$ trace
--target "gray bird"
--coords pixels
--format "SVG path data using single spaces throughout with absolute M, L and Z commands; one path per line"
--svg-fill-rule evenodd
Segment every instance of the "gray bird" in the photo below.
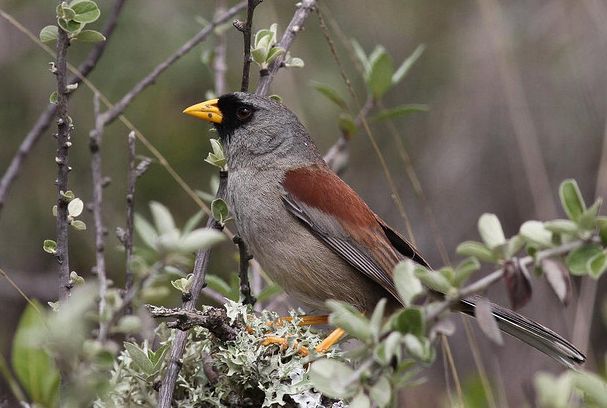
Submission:
M 282 104 L 267 98 L 244 93 L 232 93 L 188 107 L 183 113 L 214 123 L 224 147 L 228 165 L 227 201 L 240 236 L 247 243 L 252 254 L 272 279 L 302 304 L 316 310 L 326 310 L 325 300 L 335 299 L 349 303 L 363 313 L 370 314 L 380 299 L 388 298 L 388 309 L 402 307 L 391 273 L 397 263 L 408 258 L 424 266 L 429 266 L 417 250 L 370 209 L 357 193 L 329 169 L 306 130 L 294 114 Z M 583 363 L 586 357 L 573 345 L 553 331 L 506 308 L 492 304 L 492 311 L 500 329 L 552 357 L 568 367 Z M 459 310 L 474 317 L 475 298 L 461 300 Z M 342 331 L 320 346 L 319 350 L 325 350 L 341 337 Z

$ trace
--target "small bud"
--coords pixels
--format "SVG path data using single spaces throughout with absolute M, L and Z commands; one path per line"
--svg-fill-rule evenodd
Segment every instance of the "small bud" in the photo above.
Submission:
M 63 162 L 61 158 L 57 157 L 55 157 L 55 162 L 58 164 L 62 164 Z
M 68 172 L 71 172 L 72 170 L 72 166 L 68 166 Z
M 63 125 L 64 124 L 64 120 L 62 118 L 58 118 L 57 120 L 57 124 L 59 125 Z
M 68 141 L 64 144 L 64 147 L 69 148 L 72 146 L 72 142 Z

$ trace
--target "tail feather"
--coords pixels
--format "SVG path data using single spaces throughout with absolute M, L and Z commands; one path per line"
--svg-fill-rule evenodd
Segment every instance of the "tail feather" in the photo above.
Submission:
M 546 327 L 523 316 L 511 310 L 492 303 L 492 312 L 497 322 L 498 326 L 501 330 L 533 347 L 558 361 L 567 367 L 572 368 L 585 362 L 586 358 L 575 346 L 561 336 Z M 469 298 L 461 301 L 461 311 L 466 314 L 473 316 L 476 305 L 475 298 Z

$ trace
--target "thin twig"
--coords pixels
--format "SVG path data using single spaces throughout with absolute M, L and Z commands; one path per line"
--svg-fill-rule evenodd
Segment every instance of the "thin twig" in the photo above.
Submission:
M 104 128 L 99 120 L 100 106 L 99 95 L 95 94 L 93 102 L 94 106 L 95 128 L 90 132 L 89 147 L 91 154 L 91 167 L 93 190 L 93 202 L 92 204 L 95 228 L 96 267 L 95 268 L 98 277 L 99 285 L 99 312 L 100 320 L 98 336 L 98 340 L 102 342 L 106 340 L 108 331 L 108 326 L 103 318 L 106 309 L 107 281 L 104 252 L 105 248 L 104 238 L 106 233 L 102 217 L 103 195 L 104 182 L 102 174 L 102 165 L 101 146 Z
M 134 201 L 137 176 L 136 165 L 136 141 L 135 132 L 131 131 L 128 136 L 128 163 L 127 188 L 126 203 L 127 207 L 126 212 L 126 227 L 124 243 L 126 258 L 126 262 L 125 291 L 128 292 L 131 288 L 133 284 L 133 280 L 134 276 L 132 268 L 133 243 L 134 225 Z
M 239 252 L 239 269 L 240 287 L 240 291 L 243 297 L 243 304 L 247 304 L 254 306 L 256 302 L 256 298 L 251 294 L 251 287 L 249 281 L 248 272 L 249 262 L 253 257 L 249 254 L 247 246 L 243 239 L 239 236 L 235 236 L 232 241 L 238 246 Z
M 316 0 L 302 0 L 299 4 L 297 9 L 292 19 L 286 29 L 280 41 L 276 46 L 281 48 L 285 51 L 277 57 L 269 66 L 267 69 L 260 72 L 260 77 L 255 94 L 261 96 L 267 95 L 269 88 L 274 76 L 282 65 L 285 57 L 293 42 L 297 34 L 303 29 L 303 25 L 309 14 L 316 5 Z
M 222 15 L 215 19 L 184 44 L 176 51 L 153 69 L 149 74 L 140 81 L 116 103 L 107 111 L 101 114 L 101 120 L 105 127 L 118 117 L 134 99 L 138 95 L 149 86 L 154 83 L 157 77 L 197 45 L 203 41 L 211 34 L 217 26 L 223 23 L 232 17 L 246 6 L 246 2 L 241 2 L 231 8 Z
M 175 328 L 181 331 L 185 332 L 195 326 L 200 326 L 205 328 L 220 340 L 224 342 L 233 341 L 237 338 L 238 333 L 244 328 L 238 324 L 230 324 L 230 320 L 225 309 L 208 306 L 203 311 L 174 308 L 161 307 L 150 305 L 145 305 L 153 318 L 173 318 L 177 320 L 166 324 L 170 328 Z
M 247 9 L 247 16 L 246 23 L 243 24 L 240 20 L 235 20 L 233 24 L 235 28 L 243 34 L 243 68 L 241 86 L 241 92 L 248 92 L 249 88 L 250 69 L 251 61 L 251 45 L 252 25 L 254 10 L 260 4 L 262 0 L 248 0 Z
M 36 121 L 34 125 L 23 140 L 16 153 L 0 181 L 0 211 L 1 211 L 13 182 L 16 179 L 25 160 L 37 142 L 48 128 L 57 111 L 57 106 L 54 104 L 49 104 Z M 95 67 L 105 50 L 113 33 L 126 0 L 116 0 L 113 8 L 102 31 L 107 40 L 97 43 L 77 69 L 80 74 L 73 77 L 68 81 L 72 84 L 78 85 L 84 77 L 88 76 Z M 2 12 L 1 15 L 10 21 L 11 17 Z
M 56 71 L 58 100 L 57 98 L 57 147 L 55 160 L 58 168 L 56 183 L 57 191 L 57 208 L 56 227 L 57 243 L 56 256 L 59 266 L 59 281 L 62 301 L 66 301 L 69 296 L 72 285 L 70 281 L 68 238 L 68 209 L 67 211 L 68 201 L 63 194 L 68 190 L 69 156 L 71 123 L 68 113 L 67 62 L 67 51 L 70 42 L 67 34 L 63 29 L 58 29 Z
M 224 95 L 226 88 L 226 73 L 227 69 L 226 58 L 227 40 L 224 29 L 217 33 L 216 34 L 216 43 L 214 53 L 213 65 L 214 79 L 214 89 L 217 96 Z M 216 0 L 215 19 L 226 12 L 226 0 Z

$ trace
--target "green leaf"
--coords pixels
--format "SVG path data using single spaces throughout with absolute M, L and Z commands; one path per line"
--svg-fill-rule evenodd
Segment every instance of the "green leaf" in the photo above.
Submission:
M 135 214 L 134 219 L 134 226 L 136 231 L 145 244 L 152 249 L 156 249 L 156 243 L 158 239 L 158 234 L 152 225 L 139 214 Z
M 168 208 L 161 204 L 157 202 L 151 202 L 150 207 L 156 228 L 159 234 L 162 235 L 174 232 L 176 228 L 173 218 Z
M 607 217 L 601 216 L 597 218 L 597 224 L 601 241 L 601 243 L 605 246 L 607 246 Z
M 371 388 L 369 394 L 370 400 L 374 402 L 378 407 L 385 407 L 390 403 L 391 399 L 391 392 L 392 392 L 390 383 L 386 377 L 387 376 L 381 376 Z
M 70 6 L 76 14 L 73 19 L 75 21 L 86 24 L 91 23 L 97 20 L 101 14 L 99 9 L 96 3 L 92 1 L 84 0 L 71 2 Z
M 285 50 L 283 48 L 277 47 L 272 47 L 269 52 L 266 59 L 266 63 L 270 64 L 270 63 L 276 59 L 279 55 L 284 54 Z
M 112 331 L 113 332 L 131 334 L 135 334 L 141 332 L 142 327 L 142 323 L 141 319 L 137 316 L 133 315 L 127 315 L 120 318 L 116 326 Z
M 82 42 L 95 43 L 99 42 L 106 41 L 106 37 L 101 33 L 97 31 L 93 30 L 82 30 L 79 34 L 72 38 L 74 39 Z
M 484 262 L 493 263 L 497 262 L 497 258 L 493 252 L 484 244 L 476 241 L 466 241 L 458 245 L 456 249 L 456 254 L 463 256 L 470 256 L 475 257 Z
M 500 221 L 495 214 L 485 213 L 479 218 L 478 225 L 478 230 L 483 242 L 485 243 L 488 248 L 492 250 L 499 246 L 504 244 L 506 241 Z
M 368 73 L 370 69 L 370 65 L 367 57 L 366 54 L 360 44 L 354 39 L 352 39 L 351 42 L 353 50 L 356 56 L 360 62 L 363 67 L 365 74 L 369 74 Z
M 340 399 L 346 399 L 352 397 L 356 390 L 358 381 L 351 381 L 354 371 L 349 366 L 342 362 L 330 359 L 323 359 L 313 362 L 310 368 L 309 377 L 311 382 L 318 391 L 331 398 Z
M 525 240 L 518 234 L 511 237 L 507 242 L 501 249 L 502 252 L 505 259 L 509 259 L 516 255 L 525 245 Z
M 316 81 L 312 81 L 311 85 L 314 89 L 320 93 L 339 107 L 344 111 L 348 112 L 348 107 L 346 102 L 336 90 L 330 86 Z
M 64 31 L 73 35 L 75 35 L 80 32 L 80 31 L 84 26 L 85 24 L 78 22 L 74 20 L 66 20 L 58 17 L 57 21 L 60 28 L 61 27 Z
M 561 183 L 559 190 L 559 194 L 563 208 L 570 219 L 577 222 L 586 209 L 585 203 L 576 181 L 572 179 L 567 179 Z
M 56 254 L 57 247 L 57 243 L 53 240 L 44 240 L 43 245 L 43 250 L 48 253 L 52 254 Z
M 370 321 L 369 326 L 376 342 L 378 340 L 381 329 L 382 323 L 384 316 L 387 299 L 383 297 L 376 305 L 372 314 Z
M 419 45 L 408 58 L 405 59 L 401 65 L 392 76 L 392 83 L 395 84 L 399 83 L 407 74 L 415 63 L 423 53 L 425 49 L 425 45 Z
M 425 332 L 425 323 L 423 313 L 421 309 L 417 307 L 410 307 L 400 311 L 392 320 L 392 327 L 399 332 L 403 334 L 409 333 L 419 337 L 423 336 Z
M 551 374 L 541 372 L 535 376 L 534 383 L 537 396 L 537 402 L 539 407 L 562 408 L 566 408 L 569 406 L 569 402 L 572 389 L 572 384 L 570 372 L 565 372 L 558 377 Z
M 68 209 L 68 214 L 72 217 L 78 217 L 82 212 L 84 208 L 84 204 L 82 200 L 78 198 L 75 198 L 69 202 L 67 209 Z
M 39 34 L 40 41 L 44 43 L 49 43 L 57 40 L 58 36 L 58 27 L 55 25 L 50 25 L 43 27 Z
M 137 368 L 145 374 L 147 375 L 151 375 L 155 374 L 156 370 L 154 365 L 145 352 L 137 345 L 133 343 L 125 342 L 124 345 L 136 368 Z
M 371 408 L 371 403 L 369 397 L 365 394 L 363 390 L 361 390 L 352 400 L 349 405 L 349 408 Z
M 349 334 L 358 339 L 364 342 L 368 342 L 371 337 L 371 331 L 368 319 L 352 306 L 346 303 L 334 300 L 328 300 L 326 304 L 332 312 L 330 315 L 329 320 L 330 324 L 343 329 Z
M 568 268 L 572 275 L 584 275 L 589 273 L 590 271 L 588 268 L 588 262 L 596 255 L 602 253 L 602 249 L 598 245 L 592 244 L 586 244 L 570 252 L 566 259 L 566 263 Z
M 14 376 L 9 367 L 8 363 L 4 357 L 2 353 L 0 353 L 0 376 L 4 378 L 15 398 L 20 401 L 25 401 L 26 397 L 19 384 L 17 380 Z
M 392 87 L 392 76 L 394 72 L 393 64 L 391 56 L 381 47 L 377 47 L 376 49 L 370 58 L 370 69 L 366 81 L 368 87 L 374 99 L 379 99 Z
M 206 249 L 225 239 L 225 235 L 217 230 L 208 228 L 200 228 L 202 229 L 197 229 L 182 237 L 181 238 L 179 244 L 179 249 L 184 252 L 193 252 L 200 249 Z
M 394 283 L 404 305 L 407 306 L 411 304 L 415 297 L 423 293 L 423 288 L 420 281 L 415 275 L 415 264 L 410 260 L 406 260 L 398 263 L 395 267 L 393 273 L 394 279 Z
M 438 291 L 442 293 L 447 293 L 452 287 L 451 283 L 442 275 L 433 271 L 431 271 L 423 267 L 416 267 L 415 272 L 415 276 L 427 287 L 434 290 Z
M 46 323 L 40 312 L 43 308 L 37 302 L 35 308 L 31 303 L 27 306 L 21 317 L 13 340 L 12 351 L 12 366 L 17 378 L 33 402 L 44 407 L 56 407 L 59 403 L 59 389 L 60 375 L 52 357 L 41 346 L 40 334 L 44 332 Z
M 594 279 L 598 279 L 607 269 L 607 255 L 602 251 L 595 255 L 587 261 L 586 268 L 588 271 L 590 276 L 594 278 Z
M 423 104 L 405 104 L 390 108 L 382 111 L 370 118 L 370 123 L 391 119 L 393 119 L 417 112 L 424 112 L 428 111 L 428 106 Z
M 49 102 L 52 104 L 57 104 L 58 102 L 58 95 L 57 91 L 53 91 L 49 96 Z
M 282 293 L 282 288 L 278 285 L 274 284 L 270 284 L 257 294 L 257 301 L 260 302 L 264 302 L 269 300 L 273 298 L 277 295 L 281 293 Z
M 67 20 L 70 20 L 74 18 L 75 14 L 74 10 L 69 7 L 64 3 L 60 3 L 56 8 L 56 13 L 57 17 L 63 18 Z
M 468 280 L 472 273 L 480 269 L 481 266 L 479 260 L 473 257 L 468 257 L 459 263 L 455 270 L 455 277 L 453 281 L 454 285 L 459 287 Z
M 544 227 L 543 223 L 539 221 L 526 221 L 520 228 L 520 235 L 528 242 L 537 246 L 541 248 L 548 248 L 553 246 L 552 241 L 552 233 Z
M 286 68 L 303 68 L 305 65 L 303 59 L 297 57 L 294 57 L 287 59 L 284 64 Z
M 402 336 L 398 331 L 393 331 L 374 349 L 374 357 L 381 365 L 386 366 L 392 363 L 392 360 L 395 356 L 400 359 L 400 348 Z
M 607 384 L 605 380 L 599 376 L 591 372 L 585 371 L 569 371 L 568 373 L 571 377 L 576 388 L 582 392 L 584 396 L 584 400 L 585 404 L 592 403 L 596 404 L 596 407 L 607 407 Z
M 579 229 L 578 225 L 574 222 L 570 220 L 566 219 L 557 219 L 553 220 L 544 222 L 544 227 L 548 230 L 555 233 L 566 234 L 574 235 L 578 233 Z
M 232 299 L 232 288 L 224 280 L 219 277 L 215 275 L 206 275 L 206 282 L 208 287 L 219 293 L 225 297 L 235 301 L 239 299 Z
M 191 289 L 193 281 L 193 275 L 191 274 L 186 278 L 182 278 L 172 281 L 171 282 L 172 286 L 184 294 L 189 292 Z
M 211 204 L 211 211 L 213 216 L 216 221 L 223 225 L 229 217 L 229 211 L 227 203 L 221 198 L 216 198 L 218 199 L 213 200 Z
M 265 64 L 265 63 L 267 56 L 267 52 L 266 48 L 262 47 L 258 47 L 251 50 L 251 57 L 253 61 L 259 65 Z
M 356 124 L 351 116 L 347 113 L 341 112 L 338 117 L 338 126 L 340 130 L 346 137 L 350 137 L 356 133 L 358 129 Z
M 595 201 L 595 202 L 591 207 L 584 211 L 577 221 L 580 227 L 586 230 L 594 230 L 596 227 L 596 222 L 599 210 L 602 204 L 602 199 L 600 198 Z
M 75 271 L 71 271 L 69 277 L 70 275 L 70 280 L 73 285 L 78 286 L 83 285 L 85 284 L 85 280 L 82 276 L 78 275 Z

